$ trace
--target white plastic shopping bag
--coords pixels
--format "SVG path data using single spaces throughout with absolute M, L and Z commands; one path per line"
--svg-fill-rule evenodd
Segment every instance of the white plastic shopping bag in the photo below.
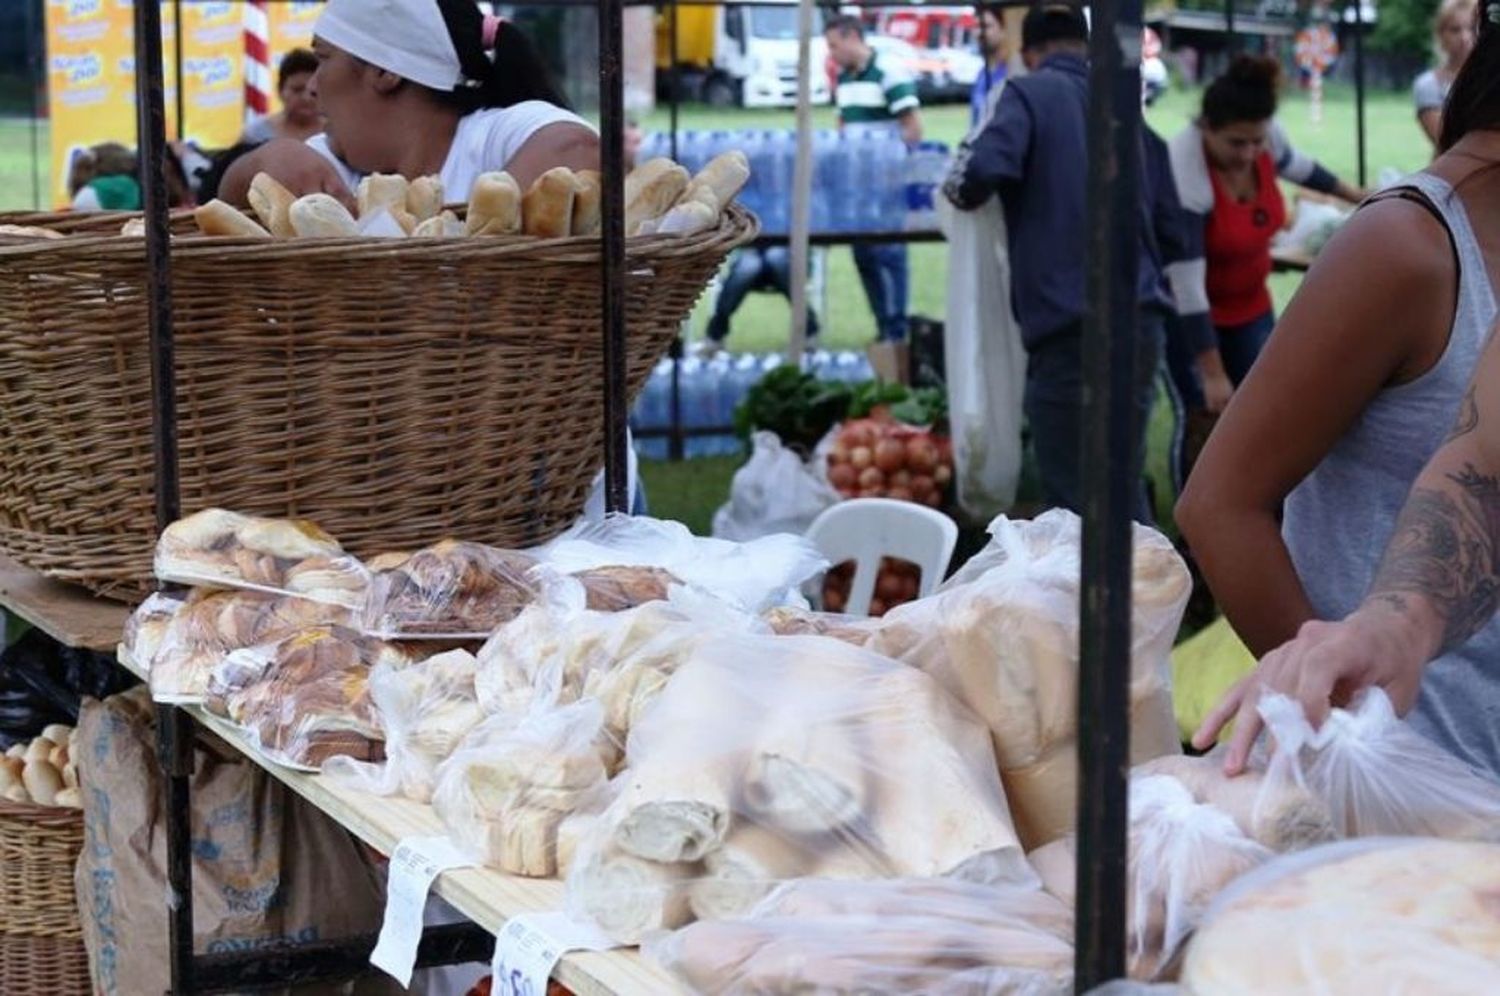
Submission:
M 825 467 L 826 455 L 821 445 L 811 462 L 806 462 L 794 451 L 784 446 L 774 432 L 758 431 L 752 435 L 752 457 L 734 474 L 729 501 L 718 509 L 713 520 L 712 536 L 741 542 L 779 533 L 804 534 L 818 514 L 838 501 L 839 496 L 819 468 Z

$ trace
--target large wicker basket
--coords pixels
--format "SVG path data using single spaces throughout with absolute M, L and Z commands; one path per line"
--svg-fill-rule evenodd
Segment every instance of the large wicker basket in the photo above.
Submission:
M 173 267 L 182 507 L 187 512 L 214 505 L 263 514 L 312 517 L 360 555 L 421 545 L 450 534 L 498 545 L 527 545 L 548 539 L 578 516 L 600 462 L 603 432 L 601 251 L 599 239 L 254 240 L 174 238 Z M 109 595 L 131 596 L 149 586 L 154 530 L 145 255 L 139 238 L 76 236 L 0 244 L 0 549 L 31 567 Z M 633 238 L 628 245 L 628 386 L 633 399 L 727 252 L 756 233 L 755 217 L 734 206 L 716 229 L 694 236 Z
M 0 993 L 10 996 L 87 996 L 91 989 L 89 968 L 81 931 L 74 882 L 74 867 L 83 846 L 83 811 L 0 802 Z

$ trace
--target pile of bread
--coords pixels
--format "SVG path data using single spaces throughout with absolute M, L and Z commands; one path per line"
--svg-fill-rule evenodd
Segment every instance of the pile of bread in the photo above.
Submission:
M 11 224 L 0 224 L 0 238 L 46 239 L 51 240 L 61 239 L 65 237 L 61 232 L 43 227 Z
M 78 746 L 76 729 L 63 723 L 47 726 L 34 740 L 13 744 L 0 759 L 0 799 L 13 803 L 82 809 L 82 802 L 77 768 L 73 761 Z
M 445 206 L 445 193 L 438 176 L 424 176 L 410 181 L 398 174 L 371 174 L 360 181 L 356 192 L 357 212 L 351 213 L 337 198 L 322 192 L 297 197 L 268 173 L 258 173 L 248 191 L 254 218 L 220 200 L 211 200 L 194 211 L 199 230 L 207 235 L 264 238 L 345 238 L 369 235 L 400 237 L 530 236 L 544 238 L 597 235 L 601 227 L 602 177 L 597 171 L 556 167 L 542 174 L 524 192 L 509 172 L 484 172 L 473 182 L 463 216 Z M 625 178 L 625 222 L 627 235 L 690 235 L 713 228 L 750 177 L 747 157 L 737 150 L 721 154 L 691 178 L 684 168 L 666 159 L 649 160 Z M 122 234 L 142 234 L 133 221 Z

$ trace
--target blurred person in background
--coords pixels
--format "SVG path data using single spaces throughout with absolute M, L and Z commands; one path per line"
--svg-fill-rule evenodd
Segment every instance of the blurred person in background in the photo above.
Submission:
M 915 83 L 902 65 L 882 63 L 866 41 L 862 23 L 854 15 L 840 15 L 830 20 L 825 30 L 830 60 L 839 67 L 836 95 L 840 127 L 846 134 L 856 130 L 877 129 L 896 133 L 911 147 L 921 141 L 922 129 Z M 909 291 L 909 264 L 906 244 L 855 244 L 852 254 L 876 322 L 878 340 L 902 343 L 907 337 L 907 311 Z
M 137 153 L 118 142 L 105 142 L 74 153 L 69 172 L 69 190 L 72 197 L 72 209 L 76 211 L 139 211 L 143 205 Z M 170 143 L 166 149 L 164 162 L 169 207 L 191 206 L 196 201 L 179 153 L 180 143 Z
M 294 48 L 283 57 L 278 68 L 278 92 L 283 109 L 275 113 L 259 117 L 247 126 L 239 142 L 259 144 L 278 138 L 288 138 L 304 141 L 323 131 L 322 117 L 319 113 L 313 79 L 318 67 L 317 57 L 310 49 Z
M 787 246 L 746 247 L 734 252 L 698 354 L 708 356 L 718 353 L 729 333 L 732 316 L 750 292 L 757 290 L 773 290 L 783 295 L 790 301 L 792 294 L 790 275 L 790 250 Z M 819 328 L 816 315 L 809 302 L 806 319 L 806 349 L 816 349 Z
M 1450 88 L 1474 46 L 1475 38 L 1475 0 L 1443 0 L 1434 19 L 1434 38 L 1437 64 L 1417 77 L 1413 85 L 1413 96 L 1419 125 L 1436 150 L 1441 133 L 1442 113 Z
M 1003 84 L 1007 71 L 1006 35 L 1003 20 L 1003 7 L 997 4 L 985 4 L 978 7 L 978 48 L 984 64 L 972 88 L 970 98 L 970 128 L 974 127 L 984 118 L 990 95 Z

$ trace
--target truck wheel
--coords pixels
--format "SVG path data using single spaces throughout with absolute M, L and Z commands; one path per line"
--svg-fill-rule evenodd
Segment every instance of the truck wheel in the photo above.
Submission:
M 739 103 L 739 94 L 738 89 L 732 80 L 723 76 L 712 76 L 703 84 L 702 95 L 703 102 L 712 107 L 723 108 L 734 106 Z

